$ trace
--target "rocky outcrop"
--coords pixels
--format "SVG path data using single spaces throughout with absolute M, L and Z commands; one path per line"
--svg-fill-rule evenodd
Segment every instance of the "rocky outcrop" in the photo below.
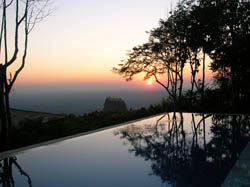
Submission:
M 105 101 L 103 111 L 108 112 L 106 111 L 117 112 L 122 112 L 127 111 L 127 107 L 126 104 L 121 98 L 107 97 Z

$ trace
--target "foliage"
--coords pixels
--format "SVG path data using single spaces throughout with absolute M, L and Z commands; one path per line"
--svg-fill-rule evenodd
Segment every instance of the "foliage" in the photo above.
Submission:
M 197 5 L 193 7 L 192 15 L 197 20 L 195 24 L 204 28 L 202 31 L 204 35 L 200 38 L 202 42 L 201 46 L 206 52 L 212 60 L 211 69 L 217 74 L 215 79 L 220 88 L 224 89 L 226 85 L 230 90 L 231 88 L 232 104 L 236 111 L 239 109 L 240 105 L 244 104 L 249 93 L 250 86 L 249 82 L 250 64 L 248 63 L 250 47 L 250 2 L 237 0 L 218 1 L 214 0 L 209 1 L 203 0 L 199 0 Z
M 128 53 L 128 59 L 124 61 L 116 67 L 112 68 L 114 72 L 119 74 L 127 80 L 132 80 L 133 76 L 140 73 L 145 73 L 144 80 L 148 79 L 152 77 L 165 89 L 172 100 L 174 104 L 174 110 L 179 110 L 179 106 L 182 98 L 183 90 L 183 74 L 185 65 L 189 64 L 191 69 L 192 85 L 192 91 L 195 90 L 194 86 L 198 89 L 196 78 L 201 63 L 198 57 L 201 50 L 200 44 L 195 43 L 196 41 L 192 40 L 191 34 L 192 25 L 191 14 L 190 14 L 192 2 L 188 2 L 186 3 L 178 4 L 178 8 L 171 13 L 170 17 L 165 20 L 161 19 L 157 28 L 152 29 L 149 33 L 149 40 L 147 43 L 134 47 L 133 50 Z M 164 76 L 165 80 L 160 80 L 159 76 Z M 205 83 L 203 80 L 203 86 Z M 202 88 L 204 91 L 204 86 Z
M 237 0 L 220 1 L 216 0 L 183 0 L 166 20 L 160 20 L 158 27 L 153 29 L 149 32 L 149 37 L 148 42 L 133 48 L 128 54 L 128 58 L 116 67 L 112 68 L 114 72 L 119 74 L 127 80 L 132 80 L 134 76 L 140 73 L 144 73 L 144 80 L 148 79 L 152 77 L 167 91 L 169 97 L 160 104 L 146 109 L 131 110 L 122 113 L 100 112 L 95 112 L 79 116 L 70 115 L 58 121 L 53 121 L 43 124 L 41 119 L 36 121 L 26 121 L 20 130 L 13 130 L 12 135 L 12 146 L 16 147 L 31 144 L 78 133 L 88 131 L 147 116 L 161 112 L 171 111 L 216 112 L 245 113 L 250 112 L 249 107 L 250 101 L 249 97 L 250 91 L 250 65 L 248 61 L 250 57 L 250 2 Z M 214 87 L 207 87 L 205 83 L 205 67 L 206 55 L 208 55 L 212 61 L 210 68 L 216 73 Z M 183 91 L 183 72 L 186 65 L 190 66 L 191 87 L 188 91 Z M 197 80 L 196 76 L 201 66 L 203 67 L 202 80 Z M 165 80 L 160 80 L 159 76 L 165 76 Z
M 33 120 L 29 120 L 23 121 L 20 125 L 21 128 L 13 129 L 11 133 L 11 149 L 15 148 L 30 145 L 37 143 L 55 139 L 90 131 L 110 126 L 128 121 L 137 119 L 167 111 L 168 106 L 167 102 L 163 101 L 162 100 L 162 104 L 152 105 L 148 108 L 143 108 L 135 110 L 129 110 L 125 112 L 109 112 L 97 111 L 78 116 L 71 114 L 67 116 L 62 119 L 50 121 L 44 124 L 42 118 Z
M 242 107 L 244 107 L 250 104 L 250 100 L 248 96 L 250 93 L 250 85 L 249 81 L 250 75 L 250 64 L 248 63 L 250 47 L 250 2 L 237 0 L 220 1 L 214 0 L 209 1 L 205 0 L 185 0 L 180 2 L 174 10 L 170 12 L 170 16 L 164 20 L 160 20 L 158 27 L 153 29 L 149 32 L 149 38 L 147 43 L 135 47 L 128 54 L 128 58 L 112 70 L 119 74 L 127 80 L 132 80 L 133 76 L 140 73 L 145 73 L 144 80 L 152 77 L 165 89 L 174 103 L 174 109 L 179 111 L 183 102 L 183 72 L 186 65 L 190 65 L 191 88 L 189 92 L 190 104 L 191 109 L 195 105 L 197 92 L 201 97 L 201 102 L 204 102 L 206 82 L 205 81 L 206 55 L 210 57 L 211 63 L 210 69 L 215 72 L 214 82 L 216 85 L 215 92 L 223 94 L 218 96 L 222 98 L 226 95 L 225 102 L 236 112 L 240 111 Z M 201 67 L 202 64 L 202 76 L 201 80 L 197 80 L 197 75 Z M 160 80 L 158 75 L 165 76 L 165 80 Z M 224 95 L 224 90 L 230 93 Z M 227 101 L 229 96 L 231 101 Z
M 57 120 L 53 120 L 43 124 L 42 118 L 33 120 L 29 120 L 23 121 L 20 125 L 21 128 L 13 129 L 11 133 L 11 148 L 16 148 L 34 144 L 63 137 L 77 134 L 115 125 L 120 123 L 127 122 L 131 120 L 139 119 L 148 116 L 165 112 L 170 112 L 174 111 L 174 104 L 171 98 L 163 98 L 161 103 L 155 105 L 151 105 L 147 108 L 142 108 L 134 110 L 131 109 L 125 112 L 109 112 L 97 111 L 77 116 L 73 114 L 68 115 L 61 119 Z M 179 111 L 188 112 L 221 113 L 232 113 L 232 110 L 229 106 L 230 96 L 226 95 L 230 92 L 224 92 L 220 89 L 215 89 L 207 88 L 205 91 L 204 98 L 205 99 L 201 100 L 201 93 L 197 91 L 193 93 L 194 98 L 192 107 L 190 101 L 190 90 L 185 92 L 182 99 L 182 102 L 179 103 Z M 240 113 L 249 113 L 249 110 L 242 109 Z M 224 94 L 224 99 L 220 99 L 222 94 Z

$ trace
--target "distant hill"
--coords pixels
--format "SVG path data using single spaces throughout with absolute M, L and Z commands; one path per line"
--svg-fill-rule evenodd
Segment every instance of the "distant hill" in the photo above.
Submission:
M 48 91 L 40 92 L 42 91 L 24 92 L 18 92 L 18 90 L 10 94 L 10 104 L 12 108 L 27 110 L 32 111 L 48 112 L 49 113 L 82 114 L 95 111 L 95 110 L 100 111 L 103 109 L 103 105 L 107 96 L 118 97 L 123 98 L 126 102 L 128 110 L 129 108 L 136 109 L 149 106 L 151 104 L 156 104 L 161 102 L 162 98 L 167 96 L 164 90 L 150 90 L 132 90 L 120 91 L 116 90 L 96 91 L 66 91 L 58 92 Z

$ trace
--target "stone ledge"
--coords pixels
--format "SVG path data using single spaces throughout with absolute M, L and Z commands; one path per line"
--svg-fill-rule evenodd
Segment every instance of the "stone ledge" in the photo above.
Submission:
M 250 187 L 250 140 L 247 145 L 241 154 L 239 158 L 236 162 L 229 174 L 226 178 L 222 186 L 223 187 Z

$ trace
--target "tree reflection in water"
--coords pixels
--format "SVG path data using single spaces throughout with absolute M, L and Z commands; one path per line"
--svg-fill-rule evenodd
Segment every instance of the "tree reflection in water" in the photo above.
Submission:
M 141 157 L 151 162 L 152 174 L 160 177 L 163 183 L 170 184 L 175 187 L 181 187 L 220 186 L 224 179 L 248 141 L 250 136 L 249 132 L 250 126 L 249 116 L 223 115 L 211 115 L 199 114 L 199 121 L 196 114 L 191 114 L 191 122 L 185 122 L 185 126 L 190 126 L 184 128 L 184 118 L 182 113 L 170 113 L 159 118 L 155 124 L 136 125 L 128 126 L 119 130 L 120 131 L 114 133 L 126 141 L 123 143 L 130 143 L 132 147 L 129 152 Z
M 15 166 L 20 173 L 22 175 L 26 177 L 27 178 L 27 182 L 29 187 L 32 187 L 32 183 L 31 179 L 28 174 L 24 171 L 18 163 L 16 157 L 11 157 L 0 160 L 0 185 L 3 187 L 15 187 L 15 182 L 13 176 L 13 166 Z

